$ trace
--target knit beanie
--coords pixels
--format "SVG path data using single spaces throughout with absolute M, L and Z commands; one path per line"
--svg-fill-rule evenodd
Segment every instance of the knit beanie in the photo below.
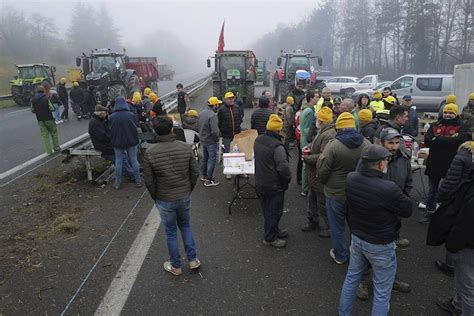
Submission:
M 295 102 L 293 97 L 292 96 L 288 96 L 286 99 L 286 103 L 291 105 L 295 104 L 293 103 Z
M 158 96 L 154 93 L 150 93 L 149 97 L 151 102 L 154 103 L 158 100 Z
M 443 110 L 443 113 L 450 112 L 454 113 L 456 116 L 459 115 L 459 110 L 457 105 L 453 103 L 448 103 L 450 104 L 446 104 Z
M 373 117 L 372 111 L 371 111 L 368 109 L 363 109 L 359 111 L 358 116 L 359 120 L 365 122 L 367 122 L 372 121 Z
M 325 123 L 329 123 L 333 121 L 333 112 L 329 107 L 325 106 L 324 105 L 317 113 L 317 119 Z
M 282 130 L 283 126 L 283 122 L 281 118 L 277 115 L 275 114 L 271 114 L 269 118 L 267 123 L 266 128 L 269 131 L 275 132 L 279 132 Z
M 187 113 L 188 117 L 189 116 L 197 117 L 198 116 L 198 112 L 195 110 L 189 110 Z
M 152 91 L 151 89 L 147 87 L 147 88 L 144 89 L 144 93 L 142 93 L 146 96 L 149 96 Z
M 452 103 L 455 104 L 457 100 L 456 96 L 452 94 L 451 94 L 447 96 L 446 99 L 446 104 Z
M 468 99 L 470 100 L 474 100 L 474 93 L 472 93 L 470 94 Z
M 348 112 L 344 112 L 340 114 L 336 121 L 336 129 L 340 129 L 355 128 L 355 120 L 352 114 Z

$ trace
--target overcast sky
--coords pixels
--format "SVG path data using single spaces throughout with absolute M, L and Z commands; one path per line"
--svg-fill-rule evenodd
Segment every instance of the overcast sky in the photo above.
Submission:
M 109 10 L 122 36 L 122 44 L 126 47 L 128 42 L 133 41 L 137 44 L 141 43 L 144 35 L 158 29 L 170 30 L 175 33 L 181 41 L 200 55 L 205 54 L 211 55 L 216 48 L 222 21 L 226 20 L 225 35 L 226 49 L 246 49 L 262 35 L 273 30 L 280 23 L 290 24 L 299 22 L 307 16 L 319 1 L 273 1 L 265 0 L 251 1 L 247 0 L 235 1 L 230 0 L 212 1 L 171 1 L 149 0 L 134 1 L 114 0 L 81 0 L 97 8 L 103 3 Z M 37 0 L 33 1 L 25 0 L 0 0 L 0 4 L 6 4 L 28 13 L 39 12 L 55 21 L 60 30 L 62 37 L 68 28 L 72 10 L 77 0 Z

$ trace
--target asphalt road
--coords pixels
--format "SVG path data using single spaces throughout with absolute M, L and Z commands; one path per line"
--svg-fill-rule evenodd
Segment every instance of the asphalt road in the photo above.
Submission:
M 0 110 L 0 173 L 8 170 L 45 152 L 41 139 L 35 116 L 30 111 L 28 108 L 18 107 L 13 107 Z M 78 121 L 70 107 L 69 120 L 63 124 L 58 125 L 58 129 L 60 145 L 86 132 L 88 127 L 88 121 L 84 120 Z M 165 94 L 174 90 L 177 83 L 189 83 L 202 77 L 206 73 L 200 72 L 187 73 L 175 75 L 172 81 L 163 81 L 159 83 L 159 95 Z

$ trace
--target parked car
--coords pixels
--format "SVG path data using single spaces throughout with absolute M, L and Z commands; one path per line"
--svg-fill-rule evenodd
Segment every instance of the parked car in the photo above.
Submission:
M 327 70 L 319 70 L 317 76 L 317 78 L 321 80 L 326 81 L 329 79 L 336 77 L 334 76 L 333 76 L 331 71 Z
M 347 78 L 351 79 L 340 83 L 338 82 L 334 84 L 334 88 L 333 92 L 343 94 L 347 96 L 351 96 L 356 90 L 372 88 L 378 84 L 378 75 L 367 75 L 362 78 L 354 81 L 355 77 L 337 77 L 340 78 Z M 327 80 L 329 81 L 333 79 Z M 331 87 L 331 85 L 327 85 Z
M 326 80 L 325 79 L 326 86 L 330 88 L 332 92 L 337 94 L 340 93 L 344 93 L 344 87 L 348 84 L 355 84 L 359 78 L 355 77 L 334 77 Z
M 394 94 L 396 94 L 400 102 L 404 95 L 411 95 L 413 99 L 413 103 L 417 108 L 417 110 L 430 111 L 436 112 L 444 105 L 446 96 L 452 92 L 453 88 L 453 74 L 424 74 L 420 75 L 412 74 L 408 74 L 400 77 L 393 82 L 390 86 Z
M 354 101 L 357 101 L 359 97 L 359 95 L 363 94 L 367 94 L 368 96 L 372 98 L 373 97 L 373 93 L 378 90 L 381 91 L 392 83 L 392 81 L 385 81 L 378 83 L 375 87 L 367 89 L 356 90 L 351 96 Z

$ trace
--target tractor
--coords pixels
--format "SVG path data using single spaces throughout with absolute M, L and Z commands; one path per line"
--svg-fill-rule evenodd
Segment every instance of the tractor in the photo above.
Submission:
M 304 89 L 317 89 L 319 90 L 325 87 L 324 81 L 317 79 L 317 72 L 312 63 L 312 59 L 317 59 L 319 66 L 322 66 L 322 58 L 318 56 L 313 56 L 311 51 L 310 53 L 300 50 L 295 50 L 290 53 L 281 51 L 281 55 L 277 60 L 277 64 L 278 68 L 274 76 L 274 95 L 276 99 L 283 103 L 285 102 L 287 96 L 295 87 L 296 80 L 298 80 L 295 75 L 298 70 L 305 70 L 310 74 L 309 83 Z
M 267 61 L 265 60 L 260 60 L 258 61 L 257 70 L 257 74 L 256 72 L 257 78 L 257 82 L 261 82 L 263 85 L 264 86 L 269 86 L 270 84 L 270 72 L 267 67 Z
M 91 51 L 91 55 L 82 54 L 82 56 L 76 58 L 76 64 L 79 68 L 82 62 L 82 70 L 85 77 L 85 83 L 90 87 L 93 85 L 97 101 L 106 104 L 119 96 L 125 97 L 130 96 L 135 92 L 140 90 L 140 84 L 139 77 L 136 71 L 132 69 L 126 69 L 125 65 L 128 63 L 129 59 L 125 54 L 125 50 L 121 54 L 108 49 L 96 49 Z
M 233 91 L 238 97 L 242 98 L 243 102 L 246 107 L 253 107 L 253 101 L 255 92 L 256 70 L 256 65 L 258 62 L 253 52 L 248 50 L 241 51 L 229 51 L 217 52 L 214 57 L 215 61 L 215 68 L 212 75 L 213 87 L 213 95 L 221 99 L 227 91 Z M 207 67 L 211 68 L 211 60 L 207 58 Z
M 15 65 L 19 74 L 13 78 L 15 79 L 10 81 L 11 89 L 11 93 L 14 101 L 17 105 L 24 106 L 28 106 L 32 98 L 36 92 L 36 87 L 39 85 L 43 85 L 47 90 L 55 85 L 55 79 L 54 74 L 56 70 L 55 66 L 51 66 L 44 64 L 33 64 Z

